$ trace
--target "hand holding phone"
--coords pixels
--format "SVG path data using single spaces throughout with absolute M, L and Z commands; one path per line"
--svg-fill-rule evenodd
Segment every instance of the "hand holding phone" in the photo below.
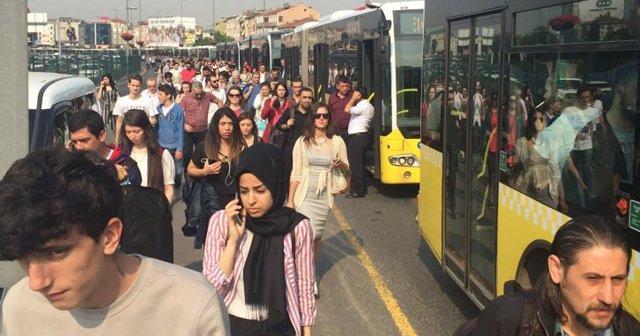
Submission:
M 228 241 L 235 243 L 239 242 L 242 238 L 244 234 L 245 230 L 245 224 L 240 214 L 243 210 L 236 195 L 236 198 L 227 204 L 225 211 L 227 218 L 228 233 L 227 237 Z

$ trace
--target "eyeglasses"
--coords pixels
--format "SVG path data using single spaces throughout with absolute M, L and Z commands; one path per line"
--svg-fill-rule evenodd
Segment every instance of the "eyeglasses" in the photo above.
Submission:
M 329 114 L 327 113 L 317 113 L 319 114 L 315 114 L 314 119 L 319 120 L 319 119 L 323 119 L 328 120 L 329 118 Z
M 228 96 L 231 98 L 238 98 L 242 95 L 240 94 L 233 94 L 229 93 Z

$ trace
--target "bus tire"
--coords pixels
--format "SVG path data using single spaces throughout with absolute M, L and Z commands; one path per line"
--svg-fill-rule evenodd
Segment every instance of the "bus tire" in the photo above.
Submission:
M 539 240 L 531 243 L 527 248 L 520 259 L 515 278 L 522 287 L 526 289 L 534 287 L 539 279 L 544 275 L 547 267 L 547 260 L 550 248 L 550 242 Z

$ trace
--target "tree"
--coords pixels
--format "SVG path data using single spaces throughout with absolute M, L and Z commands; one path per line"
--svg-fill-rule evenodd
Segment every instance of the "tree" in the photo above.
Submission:
M 197 39 L 193 45 L 194 46 L 207 46 L 212 45 L 214 44 L 214 40 L 209 37 L 205 37 L 207 38 Z
M 232 42 L 235 40 L 231 37 L 220 33 L 221 32 L 215 31 L 214 34 L 215 41 L 218 43 L 227 42 Z

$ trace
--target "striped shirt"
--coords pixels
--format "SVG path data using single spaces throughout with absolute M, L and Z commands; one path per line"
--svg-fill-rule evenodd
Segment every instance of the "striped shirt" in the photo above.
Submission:
M 317 310 L 313 289 L 315 278 L 315 267 L 313 261 L 313 234 L 309 220 L 305 219 L 298 224 L 295 229 L 295 266 L 292 252 L 292 241 L 290 233 L 286 234 L 284 240 L 284 266 L 285 272 L 287 311 L 297 336 L 303 335 L 302 326 L 310 326 L 314 324 Z M 232 273 L 228 276 L 223 273 L 219 265 L 226 243 L 228 231 L 227 218 L 223 209 L 213 215 L 209 222 L 209 228 L 206 239 L 203 261 L 203 275 L 216 289 L 218 293 L 223 299 L 227 308 L 236 295 L 238 284 L 244 268 L 245 259 L 242 253 L 243 246 L 247 243 L 247 234 L 243 237 L 237 249 Z

